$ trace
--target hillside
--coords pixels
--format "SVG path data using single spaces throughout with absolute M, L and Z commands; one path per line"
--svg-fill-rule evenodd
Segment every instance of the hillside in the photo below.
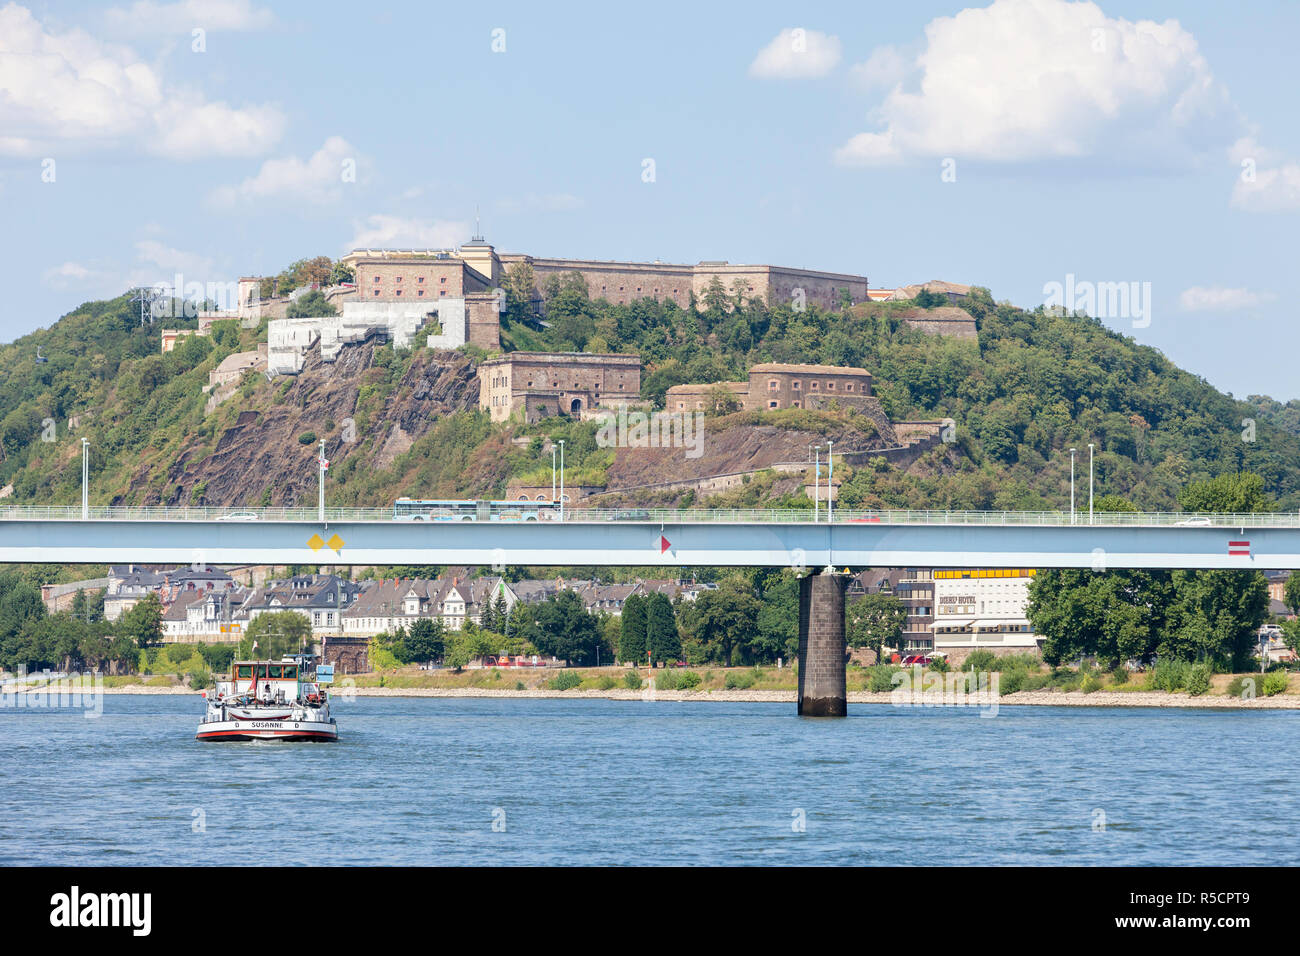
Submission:
M 136 307 L 125 298 L 85 304 L 52 325 L 0 348 L 0 481 L 12 503 L 74 503 L 80 500 L 80 437 L 91 441 L 91 501 L 107 503 L 308 504 L 315 501 L 315 441 L 328 441 L 330 504 L 385 506 L 397 496 L 501 495 L 510 481 L 549 483 L 549 438 L 565 438 L 569 482 L 641 488 L 682 477 L 753 470 L 806 457 L 808 444 L 832 436 L 842 447 L 880 447 L 883 438 L 845 412 L 735 416 L 712 421 L 702 456 L 688 460 L 660 449 L 605 449 L 596 445 L 596 423 L 553 419 L 533 425 L 492 425 L 478 409 L 474 352 L 402 351 L 372 341 L 347 347 L 335 366 L 312 359 L 301 376 L 272 379 L 250 373 L 227 401 L 205 414 L 207 374 L 225 357 L 265 341 L 266 331 L 218 322 L 210 338 L 187 337 L 168 355 L 158 355 L 158 325 L 141 328 Z M 966 306 L 980 325 L 978 342 L 925 335 L 902 320 L 911 303 L 873 303 L 839 313 L 716 302 L 699 312 L 646 300 L 619 307 L 571 291 L 552 301 L 546 326 L 504 323 L 506 347 L 638 352 L 644 360 L 643 398 L 658 402 L 673 383 L 733 380 L 761 361 L 860 365 L 872 371 L 880 401 L 892 420 L 952 418 L 957 441 L 928 452 L 902 470 L 884 462 L 836 471 L 845 505 L 870 507 L 1059 508 L 1068 505 L 1069 446 L 1081 449 L 1079 478 L 1086 481 L 1088 441 L 1097 443 L 1097 494 L 1120 493 L 1142 508 L 1175 508 L 1175 492 L 1186 482 L 1244 468 L 1260 473 L 1283 507 L 1300 507 L 1300 440 L 1248 402 L 1235 401 L 1161 356 L 1085 317 L 1061 317 L 996 303 L 981 289 Z M 797 480 L 765 473 L 739 487 L 716 491 L 717 504 L 801 503 Z M 619 502 L 699 502 L 708 496 L 649 489 L 613 496 Z M 1254 441 L 1243 441 L 1242 418 L 1258 418 Z

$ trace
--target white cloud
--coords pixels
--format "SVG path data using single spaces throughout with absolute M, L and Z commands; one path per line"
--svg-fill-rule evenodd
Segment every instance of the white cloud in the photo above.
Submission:
M 1067 158 L 1085 158 L 1147 166 L 1181 166 L 1226 146 L 1238 137 L 1241 120 L 1198 50 L 1195 39 L 1174 20 L 1133 22 L 1107 17 L 1094 3 L 1059 0 L 996 0 L 990 6 L 932 20 L 925 29 L 926 43 L 914 65 L 919 77 L 915 84 L 892 88 L 874 114 L 882 128 L 853 136 L 834 155 L 844 165 L 870 165 L 916 157 L 960 157 L 996 162 L 1023 162 Z
M 765 47 L 758 54 L 749 67 L 749 74 L 756 77 L 785 79 L 822 77 L 829 73 L 838 63 L 841 57 L 841 44 L 839 38 L 816 31 L 799 28 L 788 28 L 783 30 Z
M 343 137 L 333 136 L 326 140 L 320 149 L 306 160 L 293 156 L 266 160 L 255 175 L 234 186 L 224 186 L 215 190 L 209 198 L 214 205 L 230 206 L 242 201 L 258 201 L 268 199 L 315 204 L 325 204 L 340 201 L 345 183 L 344 174 L 350 170 L 355 176 L 359 159 L 358 152 Z
M 1234 187 L 1231 202 L 1234 207 L 1251 212 L 1274 212 L 1300 209 L 1300 164 L 1288 163 L 1279 167 L 1254 169 L 1252 177 L 1246 178 L 1244 168 Z
M 142 261 L 169 272 L 179 272 L 187 274 L 187 279 L 208 275 L 213 270 L 213 262 L 210 258 L 194 253 L 187 252 L 167 246 L 156 240 L 149 239 L 136 242 L 135 247 L 138 258 Z
M 251 0 L 182 0 L 172 3 L 158 3 L 151 0 L 139 0 L 128 7 L 114 7 L 105 12 L 106 23 L 112 28 L 139 34 L 187 34 L 196 27 L 212 32 L 221 31 L 242 32 L 269 29 L 276 21 L 270 9 L 254 7 Z
M 347 248 L 448 248 L 455 247 L 470 235 L 471 224 L 464 221 L 436 220 L 426 220 L 379 214 L 368 216 L 364 225 L 356 223 L 354 235 Z
M 65 289 L 88 284 L 99 284 L 108 278 L 110 274 L 73 261 L 67 261 L 58 266 L 52 267 L 44 271 L 42 277 L 45 284 L 57 289 Z
M 862 89 L 890 88 L 901 82 L 909 71 L 909 63 L 895 47 L 886 45 L 874 50 L 866 62 L 853 65 L 850 69 L 850 74 L 855 84 Z
M 104 43 L 77 29 L 62 33 L 49 32 L 24 8 L 12 2 L 0 9 L 0 130 L 0 153 L 29 156 L 57 154 L 60 150 L 139 149 L 175 159 L 217 155 L 257 155 L 279 138 L 284 119 L 278 109 L 268 105 L 237 108 L 206 100 L 198 91 L 170 87 L 159 73 L 126 47 Z
M 1180 294 L 1179 301 L 1180 308 L 1185 311 L 1229 311 L 1253 308 L 1273 300 L 1277 297 L 1272 293 L 1251 291 L 1245 288 L 1233 288 L 1218 286 L 1203 287 L 1199 286 L 1186 289 Z

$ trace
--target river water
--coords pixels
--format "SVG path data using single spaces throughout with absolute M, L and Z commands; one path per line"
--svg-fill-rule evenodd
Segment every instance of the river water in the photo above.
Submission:
M 529 699 L 362 698 L 334 703 L 342 737 L 338 744 L 200 743 L 192 739 L 202 705 L 194 696 L 107 696 L 102 716 L 87 720 L 79 710 L 0 709 L 0 864 L 942 864 L 1295 864 L 1300 861 L 1292 820 L 1300 785 L 1300 712 L 1006 707 L 990 720 L 975 709 L 851 705 L 847 720 L 797 719 L 793 704 Z

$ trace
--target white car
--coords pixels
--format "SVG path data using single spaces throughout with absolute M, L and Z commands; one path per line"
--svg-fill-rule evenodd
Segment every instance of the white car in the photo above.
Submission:
M 1206 517 L 1195 517 L 1176 522 L 1176 526 L 1185 527 L 1208 527 L 1212 526 L 1211 518 Z
M 223 515 L 216 518 L 217 521 L 255 521 L 260 520 L 257 514 L 249 512 L 241 512 Z

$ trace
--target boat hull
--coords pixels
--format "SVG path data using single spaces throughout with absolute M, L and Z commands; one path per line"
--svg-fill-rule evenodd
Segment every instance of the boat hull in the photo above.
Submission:
M 338 740 L 337 724 L 331 722 L 278 719 L 247 719 L 243 720 L 213 721 L 201 723 L 196 734 L 197 741 L 232 742 L 264 740 L 318 742 L 334 742 Z

